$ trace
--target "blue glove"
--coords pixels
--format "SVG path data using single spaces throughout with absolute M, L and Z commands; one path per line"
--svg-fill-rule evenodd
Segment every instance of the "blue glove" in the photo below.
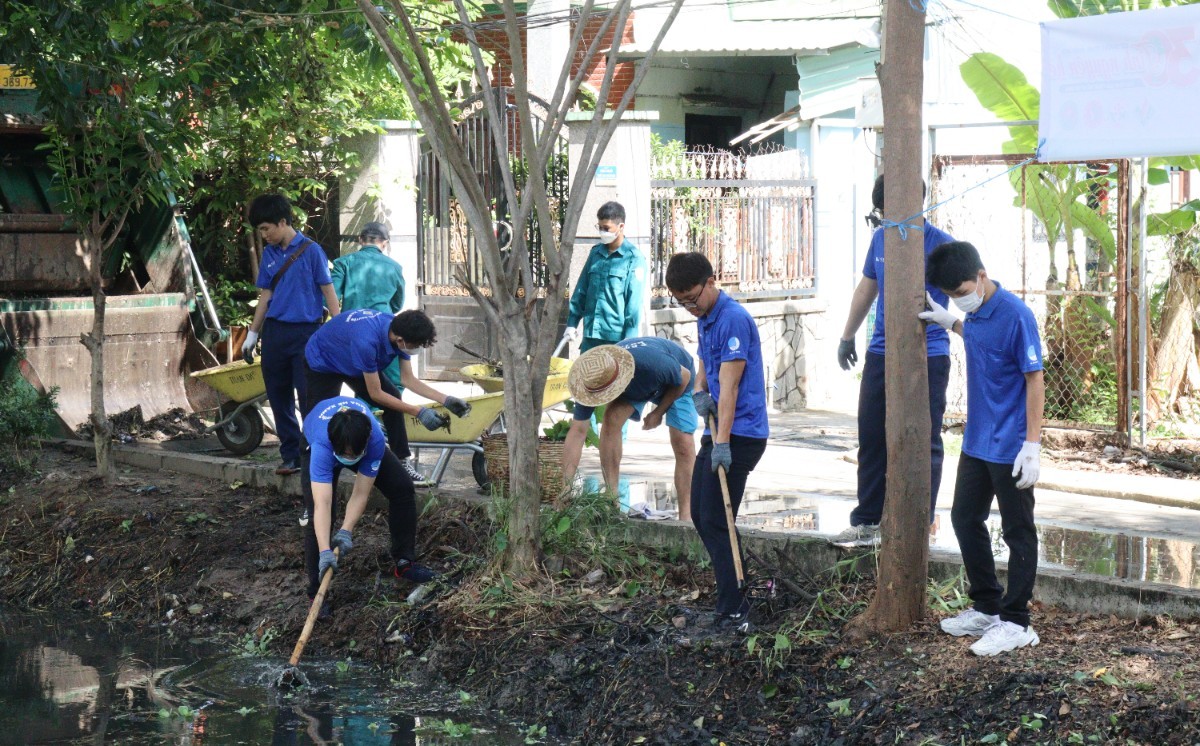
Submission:
M 431 408 L 422 407 L 417 415 L 417 420 L 428 430 L 432 431 L 446 426 L 448 419 Z
M 318 577 L 323 577 L 327 569 L 331 569 L 336 570 L 338 563 L 337 555 L 331 550 L 324 550 L 320 552 L 318 570 Z
M 467 416 L 471 410 L 471 405 L 462 399 L 452 396 L 447 396 L 444 402 L 445 408 L 457 417 L 461 418 Z
M 353 543 L 350 531 L 344 528 L 338 530 L 335 534 L 331 542 L 331 549 L 339 549 L 339 556 L 344 556 L 347 552 L 353 548 Z
M 717 405 L 708 391 L 696 391 L 693 395 L 694 405 L 704 427 L 708 426 L 708 419 L 710 415 L 715 419 L 717 414 Z
M 732 457 L 729 443 L 714 443 L 710 455 L 712 472 L 717 473 L 719 468 L 723 468 L 727 475 L 731 467 L 732 461 Z

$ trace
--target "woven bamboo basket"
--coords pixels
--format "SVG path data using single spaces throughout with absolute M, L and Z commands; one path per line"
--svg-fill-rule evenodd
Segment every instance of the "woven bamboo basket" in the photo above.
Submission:
M 551 501 L 563 491 L 562 461 L 563 441 L 551 440 L 543 437 L 539 438 L 538 451 L 539 473 L 543 501 Z M 486 461 L 488 478 L 493 486 L 505 490 L 509 480 L 509 453 L 507 437 L 504 433 L 492 435 L 483 435 L 482 442 Z

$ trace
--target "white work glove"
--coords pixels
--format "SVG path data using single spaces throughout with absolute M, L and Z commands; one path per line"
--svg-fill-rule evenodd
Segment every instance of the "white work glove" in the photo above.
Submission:
M 918 313 L 918 318 L 925 321 L 931 321 L 943 327 L 948 331 L 952 331 L 955 324 L 959 319 L 944 307 L 937 303 L 927 291 L 926 294 L 926 301 L 930 310 L 923 311 Z
M 250 329 L 247 334 L 242 346 L 242 355 L 244 360 L 248 363 L 253 363 L 254 357 L 254 350 L 259 338 L 259 333 Z
M 579 331 L 577 327 L 567 327 L 564 331 L 562 339 L 568 342 L 568 343 L 573 342 L 579 339 L 580 335 Z
M 1012 474 L 1013 478 L 1020 477 L 1016 483 L 1017 489 L 1025 489 L 1033 487 L 1039 479 L 1040 473 L 1040 444 L 1035 442 L 1024 442 L 1022 447 L 1014 463 L 1014 468 Z

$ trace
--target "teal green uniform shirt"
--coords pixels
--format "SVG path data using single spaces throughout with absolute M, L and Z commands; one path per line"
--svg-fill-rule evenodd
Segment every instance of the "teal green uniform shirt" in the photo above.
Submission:
M 340 302 L 342 311 L 368 309 L 395 315 L 404 307 L 405 283 L 401 265 L 393 259 L 383 254 L 377 245 L 364 245 L 358 251 L 335 260 L 331 274 L 334 290 Z M 386 367 L 383 373 L 399 390 L 403 391 L 398 358 Z
M 593 246 L 571 297 L 567 322 L 568 328 L 573 328 L 583 321 L 582 336 L 586 339 L 594 339 L 615 342 L 637 335 L 647 273 L 646 259 L 632 242 L 626 240 L 615 250 L 610 252 L 604 243 Z
M 341 303 L 342 310 L 370 309 L 385 313 L 396 314 L 403 308 L 405 285 L 401 264 L 383 254 L 377 246 L 367 245 L 356 252 L 339 258 L 334 262 L 331 275 L 335 292 Z

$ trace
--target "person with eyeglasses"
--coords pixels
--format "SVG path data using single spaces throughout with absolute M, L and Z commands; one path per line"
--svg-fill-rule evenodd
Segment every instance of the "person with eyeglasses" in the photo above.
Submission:
M 329 567 L 335 570 L 345 563 L 347 554 L 354 547 L 353 530 L 365 511 L 372 488 L 377 486 L 388 503 L 388 524 L 395 577 L 418 585 L 437 577 L 437 572 L 416 562 L 416 513 L 414 488 L 396 455 L 386 446 L 383 432 L 368 406 L 356 398 L 335 396 L 317 402 L 302 423 L 308 446 L 302 451 L 302 487 L 305 510 L 313 517 L 303 534 L 307 594 L 310 600 L 317 594 L 321 577 Z M 336 505 L 335 486 L 342 469 L 350 469 L 356 476 L 341 526 L 331 537 Z M 330 609 L 327 601 L 322 607 L 319 618 L 329 617 Z
M 860 386 L 857 418 L 859 443 L 857 479 L 857 504 L 850 516 L 850 526 L 831 540 L 834 544 L 846 547 L 879 545 L 880 525 L 886 493 L 887 454 L 886 430 L 885 361 L 886 349 L 884 283 L 885 263 L 884 248 L 885 228 L 877 227 L 873 234 L 864 264 L 862 278 L 852 296 L 849 314 L 837 351 L 838 363 L 843 370 L 850 370 L 858 361 L 854 337 L 874 302 L 875 308 L 874 328 L 866 355 Z M 948 334 L 936 325 L 930 325 L 926 331 L 930 409 L 931 475 L 930 517 L 932 522 L 941 478 L 943 457 L 942 426 L 950 367 Z M 954 241 L 952 236 L 923 219 L 923 238 L 926 258 L 940 245 Z M 872 191 L 873 213 L 881 215 L 884 209 L 884 178 L 882 174 L 877 177 Z M 947 298 L 941 290 L 926 283 L 926 290 L 944 306 Z
M 365 309 L 342 312 L 322 326 L 311 338 L 305 349 L 305 372 L 308 394 L 306 415 L 320 402 L 338 395 L 343 384 L 348 385 L 359 398 L 383 410 L 382 418 L 391 451 L 403 461 L 410 455 L 403 414 L 413 414 L 423 426 L 432 431 L 444 426 L 443 417 L 430 408 L 402 401 L 396 387 L 379 373 L 399 357 L 401 378 L 404 387 L 418 395 L 442 404 L 456 417 L 467 416 L 471 406 L 461 399 L 443 394 L 416 377 L 412 370 L 411 356 L 436 342 L 436 331 L 430 318 L 420 310 L 408 310 L 396 315 Z
M 769 435 L 763 359 L 757 324 L 748 311 L 717 287 L 713 267 L 705 255 L 699 252 L 675 253 L 666 268 L 666 285 L 673 298 L 697 319 L 698 353 L 693 404 L 705 430 L 692 472 L 691 518 L 712 562 L 717 591 L 715 627 L 748 635 L 752 630 L 749 618 L 749 603 L 738 583 L 718 471 L 724 469 L 732 512 L 736 520 L 749 475 L 763 456 Z

